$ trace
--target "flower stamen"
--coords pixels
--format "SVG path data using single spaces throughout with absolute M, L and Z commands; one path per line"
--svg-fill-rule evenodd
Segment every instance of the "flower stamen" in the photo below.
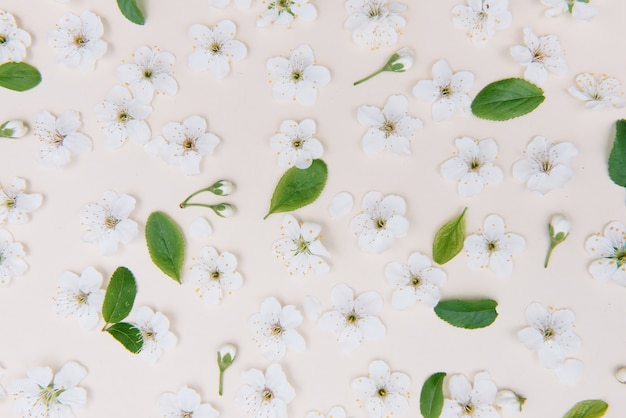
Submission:
M 109 229 L 113 229 L 121 220 L 112 216 L 108 216 L 105 218 L 104 225 L 105 227 Z

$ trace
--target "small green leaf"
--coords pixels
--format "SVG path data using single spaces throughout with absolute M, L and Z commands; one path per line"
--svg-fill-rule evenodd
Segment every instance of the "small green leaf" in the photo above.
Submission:
M 326 183 L 328 175 L 328 171 L 326 163 L 319 159 L 314 159 L 310 167 L 304 169 L 300 169 L 296 167 L 292 167 L 285 172 L 279 181 L 272 196 L 269 211 L 264 218 L 265 219 L 271 214 L 275 213 L 292 211 L 312 203 L 319 197 Z
M 28 90 L 38 85 L 42 79 L 40 72 L 35 67 L 23 62 L 8 62 L 0 65 L 0 86 L 9 89 L 17 91 L 23 91 Z
M 123 322 L 119 322 L 107 328 L 106 331 L 122 344 L 126 349 L 135 354 L 141 351 L 143 344 L 143 337 L 141 331 L 135 326 L 131 324 Z
M 112 275 L 106 290 L 102 310 L 103 319 L 108 323 L 118 323 L 127 317 L 133 306 L 137 291 L 136 282 L 133 274 L 127 267 L 118 267 Z
M 608 164 L 609 176 L 614 183 L 622 187 L 626 187 L 626 120 L 621 119 L 616 122 L 616 133 L 612 149 L 609 157 Z
M 510 78 L 491 83 L 482 89 L 476 96 L 471 104 L 471 108 L 474 115 L 480 118 L 498 121 L 503 121 L 524 115 L 531 112 L 541 104 L 545 99 L 543 94 L 543 90 L 534 84 L 519 78 Z
M 443 387 L 443 383 L 446 373 L 442 372 L 438 372 L 433 374 L 425 381 L 420 394 L 420 409 L 421 413 L 424 418 L 439 418 L 444 404 Z
M 496 310 L 497 302 L 490 299 L 485 299 L 481 300 L 451 300 L 441 301 L 435 306 L 434 310 L 438 317 L 456 327 L 468 329 L 484 328 L 494 322 L 498 314 Z
M 185 246 L 184 237 L 180 228 L 169 216 L 162 212 L 152 212 L 148 218 L 145 229 L 145 235 L 148 249 L 152 260 L 157 267 L 167 275 L 180 283 L 181 280 Z
M 136 0 L 117 0 L 118 7 L 124 16 L 130 21 L 138 25 L 144 25 L 145 21 L 144 16 L 142 12 L 139 8 Z
M 565 414 L 563 418 L 598 418 L 603 417 L 608 409 L 609 405 L 605 402 L 601 400 L 587 400 L 579 402 L 575 405 Z
M 433 244 L 433 260 L 439 264 L 445 264 L 457 255 L 463 249 L 465 237 L 465 221 L 464 216 L 467 209 L 465 207 L 461 214 L 457 217 L 449 221 L 445 224 L 436 232 Z

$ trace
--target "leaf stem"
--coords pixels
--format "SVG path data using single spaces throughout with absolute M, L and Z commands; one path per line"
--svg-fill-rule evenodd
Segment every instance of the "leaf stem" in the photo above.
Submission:
M 383 72 L 386 71 L 387 66 L 386 66 L 382 68 L 364 78 L 353 83 L 354 86 L 356 86 L 366 81 Z

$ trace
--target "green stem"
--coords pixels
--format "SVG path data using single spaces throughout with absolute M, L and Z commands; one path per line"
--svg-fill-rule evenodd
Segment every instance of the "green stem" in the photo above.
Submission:
M 377 71 L 364 78 L 353 83 L 354 86 L 356 86 L 368 80 L 381 73 L 385 71 L 387 67 L 386 66 Z
M 547 268 L 548 266 L 549 261 L 554 248 L 556 247 L 556 245 L 552 240 L 551 243 L 545 259 L 544 266 L 544 268 Z
M 222 396 L 223 394 L 223 386 L 224 374 L 224 370 L 220 368 L 219 381 L 219 385 L 218 392 L 219 396 Z
M 179 205 L 180 208 L 185 208 L 191 206 L 196 206 L 209 208 L 213 210 L 214 210 L 215 205 L 204 204 L 198 203 L 187 203 L 187 200 L 186 200 Z
M 198 194 L 206 191 L 210 191 L 210 187 L 208 188 L 201 189 L 193 193 L 186 198 L 180 205 L 181 208 L 184 208 L 186 205 L 187 207 L 187 202 L 192 198 Z

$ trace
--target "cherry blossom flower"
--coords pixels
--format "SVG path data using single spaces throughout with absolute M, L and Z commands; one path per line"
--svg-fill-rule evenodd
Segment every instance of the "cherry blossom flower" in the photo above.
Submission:
M 28 266 L 24 259 L 26 254 L 21 243 L 13 241 L 12 235 L 7 231 L 3 229 L 0 229 L 0 288 L 8 285 L 13 277 L 22 275 L 28 270 Z
M 444 399 L 444 404 L 440 418 L 463 418 L 467 417 L 478 418 L 499 418 L 500 416 L 494 405 L 497 393 L 497 387 L 487 372 L 481 372 L 475 375 L 473 386 L 464 375 L 454 375 L 450 377 L 449 384 L 450 398 Z
M 96 104 L 94 108 L 96 117 L 102 128 L 104 136 L 104 142 L 107 147 L 114 148 L 119 148 L 129 139 L 138 144 L 145 144 L 150 138 L 150 128 L 145 119 L 152 113 L 152 108 L 149 103 L 138 98 L 133 98 L 129 89 L 123 86 L 114 86 L 108 93 L 107 99 Z
M 216 79 L 221 79 L 227 76 L 230 71 L 230 62 L 244 59 L 247 55 L 247 48 L 242 42 L 234 39 L 236 31 L 235 23 L 229 20 L 221 20 L 215 25 L 209 27 L 201 24 L 195 24 L 190 27 L 189 34 L 194 50 L 189 56 L 189 68 L 195 71 L 201 71 L 208 70 Z
M 421 80 L 413 87 L 413 93 L 418 100 L 424 101 L 432 103 L 432 118 L 437 122 L 451 119 L 455 113 L 466 114 L 470 113 L 471 99 L 467 93 L 471 88 L 474 82 L 474 74 L 468 71 L 464 71 L 453 73 L 446 60 L 439 60 L 433 65 L 432 69 L 434 80 Z
M 340 406 L 334 406 L 329 410 L 328 414 L 324 414 L 318 411 L 310 411 L 304 418 L 347 418 L 346 412 L 344 408 Z
M 296 218 L 289 214 L 284 216 L 281 226 L 281 232 L 282 238 L 277 241 L 273 244 L 273 252 L 276 258 L 282 261 L 287 269 L 290 277 L 300 278 L 305 276 L 309 271 L 314 270 L 316 274 L 326 274 L 330 269 L 329 264 L 321 257 L 330 257 L 330 255 L 323 245 L 320 239 L 321 229 L 321 225 L 313 222 L 298 222 Z
M 542 0 L 542 4 L 549 7 L 545 12 L 545 15 L 549 17 L 557 17 L 569 12 L 574 18 L 584 20 L 589 20 L 597 15 L 597 11 L 596 6 L 591 3 L 590 0 Z
M 386 0 L 346 0 L 345 7 L 349 15 L 344 24 L 345 28 L 352 31 L 352 39 L 359 46 L 366 46 L 373 50 L 379 49 L 381 47 L 389 47 L 395 45 L 402 30 L 406 24 L 406 19 L 400 15 L 407 9 L 405 4 L 398 2 L 390 2 Z
M 10 120 L 6 121 L 0 125 L 0 138 L 9 138 L 16 139 L 24 137 L 28 132 L 28 126 L 23 120 L 15 119 Z
M 313 160 L 322 157 L 324 150 L 323 146 L 317 138 L 316 131 L 316 123 L 311 119 L 306 119 L 299 122 L 291 120 L 285 120 L 281 124 L 278 132 L 270 138 L 270 146 L 277 152 L 278 160 L 278 166 L 281 168 L 288 168 L 295 166 L 301 169 L 306 169 L 311 165 Z
M 196 391 L 184 385 L 177 393 L 166 392 L 159 396 L 158 401 L 158 405 L 160 412 L 164 418 L 218 418 L 219 414 L 209 403 L 201 404 L 201 397 Z
M 155 312 L 148 307 L 139 307 L 135 313 L 135 324 L 140 329 L 143 339 L 143 344 L 139 355 L 145 359 L 147 363 L 153 365 L 162 356 L 163 351 L 175 348 L 177 342 L 177 338 L 169 329 L 170 324 L 168 318 L 160 312 Z
M 23 178 L 17 177 L 13 177 L 8 187 L 4 187 L 0 184 L 0 226 L 6 222 L 10 224 L 23 224 L 29 221 L 29 214 L 41 206 L 43 200 L 42 195 L 35 193 L 30 194 L 26 193 L 26 182 Z
M 357 349 L 364 339 L 373 340 L 382 338 L 386 333 L 386 328 L 376 315 L 381 311 L 383 302 L 382 298 L 377 292 L 373 291 L 364 292 L 355 298 L 353 290 L 343 282 L 333 288 L 331 292 L 331 298 L 334 309 L 326 312 L 318 319 L 318 325 L 324 330 L 335 333 L 341 349 L 345 352 L 351 352 Z
M 235 402 L 249 414 L 254 418 L 265 418 L 270 417 L 283 418 L 287 418 L 287 405 L 292 402 L 295 397 L 295 392 L 293 388 L 289 383 L 284 372 L 279 364 L 271 364 L 264 374 L 261 370 L 255 369 L 251 369 L 243 374 L 243 380 L 245 384 L 238 391 L 235 398 Z
M 505 232 L 505 226 L 504 221 L 499 215 L 489 215 L 484 220 L 482 234 L 474 234 L 467 236 L 464 242 L 464 248 L 466 252 L 468 268 L 475 270 L 489 268 L 500 277 L 510 276 L 513 270 L 513 263 L 512 256 L 523 251 L 526 245 L 524 238 L 517 234 Z
M 213 7 L 220 8 L 225 8 L 230 2 L 230 0 L 208 0 L 208 4 Z M 250 8 L 251 2 L 253 0 L 235 0 L 235 4 L 241 9 L 246 9 Z
M 361 106 L 358 110 L 358 120 L 361 125 L 368 127 L 368 131 L 363 138 L 362 143 L 363 150 L 368 154 L 378 153 L 386 149 L 394 153 L 401 155 L 411 155 L 410 146 L 411 140 L 417 130 L 422 128 L 423 124 L 421 120 L 408 115 L 408 101 L 406 97 L 401 95 L 394 95 L 389 97 L 383 109 L 382 110 L 374 106 Z
M 458 155 L 445 161 L 440 167 L 441 173 L 444 179 L 453 181 L 457 181 L 457 190 L 459 195 L 463 197 L 467 197 L 476 196 L 487 184 L 498 184 L 502 182 L 503 177 L 503 173 L 500 167 L 496 166 L 494 162 L 497 157 L 498 149 L 496 142 L 490 138 L 480 140 L 467 137 L 455 138 L 455 144 L 458 149 Z
M 318 93 L 318 89 L 326 85 L 330 82 L 330 73 L 327 67 L 320 65 L 316 65 L 312 48 L 308 45 L 302 44 L 292 51 L 288 60 L 282 56 L 271 58 L 267 61 L 266 66 L 270 76 L 270 81 L 272 85 L 272 93 L 275 100 L 280 103 L 290 101 L 296 101 L 301 104 L 309 106 L 314 104 L 317 100 Z
M 77 386 L 87 373 L 86 369 L 75 362 L 67 362 L 55 375 L 49 367 L 36 367 L 28 369 L 26 373 L 27 377 L 16 381 L 11 384 L 9 390 L 15 396 L 15 411 L 23 417 L 55 418 L 60 417 L 75 417 L 74 409 L 84 406 L 87 398 L 85 389 Z
M 95 328 L 98 324 L 105 292 L 101 287 L 103 279 L 101 273 L 92 267 L 88 267 L 82 272 L 80 276 L 69 271 L 63 272 L 58 279 L 57 295 L 54 298 L 54 309 L 58 315 L 65 317 L 73 317 L 77 319 L 81 327 L 85 330 L 90 330 Z
M 569 165 L 578 154 L 578 150 L 572 142 L 565 142 L 554 144 L 549 141 L 543 136 L 535 136 L 526 148 L 526 157 L 514 163 L 512 171 L 515 178 L 519 181 L 526 182 L 528 189 L 534 191 L 544 194 L 555 188 L 562 188 L 570 181 L 573 176 L 573 172 Z
M 214 134 L 210 132 L 206 132 L 207 128 L 207 123 L 206 119 L 200 116 L 194 115 L 184 120 L 182 123 L 172 122 L 167 123 L 162 129 L 162 136 L 159 136 L 148 142 L 144 147 L 147 152 L 159 156 L 168 163 L 174 165 L 179 165 L 184 174 L 189 175 L 196 175 L 200 174 L 200 164 L 204 156 L 212 156 L 215 149 L 221 140 Z
M 18 27 L 14 16 L 8 12 L 0 10 L 0 64 L 3 64 L 7 62 L 22 62 L 26 56 L 26 50 L 31 44 L 31 38 L 29 33 Z
M 395 195 L 388 195 L 384 197 L 382 193 L 375 191 L 370 191 L 364 197 L 362 203 L 362 212 L 351 221 L 350 226 L 351 231 L 358 237 L 358 245 L 361 250 L 368 253 L 380 253 L 390 248 L 393 244 L 396 238 L 401 238 L 407 235 L 409 225 L 408 221 L 404 216 L 406 209 L 406 204 L 403 198 Z
M 455 26 L 462 28 L 467 30 L 467 36 L 472 40 L 475 45 L 481 45 L 495 35 L 496 29 L 502 29 L 507 27 L 511 24 L 512 16 L 508 8 L 508 0 L 467 0 L 468 5 L 458 4 L 452 10 L 452 20 Z
M 105 191 L 97 203 L 91 203 L 86 205 L 79 213 L 79 219 L 82 225 L 87 228 L 87 233 L 82 237 L 85 242 L 93 243 L 97 242 L 99 246 L 100 255 L 111 255 L 117 251 L 119 243 L 128 243 L 134 239 L 138 234 L 138 225 L 135 221 L 128 218 L 128 217 L 135 207 L 136 200 L 132 197 L 126 194 L 119 195 L 113 191 Z
M 585 243 L 585 247 L 588 253 L 598 259 L 594 260 L 589 267 L 589 271 L 594 279 L 605 282 L 611 280 L 613 280 L 622 286 L 626 286 L 626 228 L 623 223 L 617 221 L 613 221 L 606 226 L 603 235 L 598 234 L 590 236 Z
M 185 281 L 196 287 L 196 292 L 208 305 L 216 305 L 220 303 L 225 293 L 231 293 L 241 287 L 243 280 L 242 276 L 237 270 L 237 260 L 235 256 L 229 252 L 218 253 L 216 249 L 209 246 L 201 248 L 199 258 L 200 264 L 191 265 Z
M 282 359 L 288 350 L 299 352 L 306 350 L 306 344 L 304 338 L 298 333 L 297 329 L 302 323 L 303 317 L 299 310 L 293 305 L 281 306 L 275 297 L 269 297 L 264 300 L 261 305 L 261 310 L 251 316 L 248 322 L 248 327 L 255 335 L 255 339 L 265 357 L 271 360 L 278 360 Z
M 82 71 L 93 71 L 97 60 L 104 55 L 107 49 L 107 43 L 101 39 L 103 32 L 103 26 L 100 17 L 88 10 L 84 10 L 80 16 L 69 13 L 64 15 L 58 20 L 57 29 L 49 31 L 47 35 L 47 40 L 49 44 L 57 49 L 57 63 L 71 67 L 77 67 Z
M 133 63 L 126 63 L 119 66 L 116 71 L 119 79 L 132 90 L 134 96 L 145 102 L 149 103 L 152 99 L 155 92 L 171 96 L 175 95 L 178 90 L 178 85 L 172 74 L 173 69 L 175 62 L 175 57 L 171 52 L 157 50 L 155 53 L 149 46 L 142 45 L 136 49 L 132 55 L 133 59 Z
M 585 101 L 585 108 L 592 110 L 598 110 L 610 106 L 617 108 L 622 108 L 626 105 L 626 101 L 623 96 L 622 87 L 621 82 L 617 79 L 604 74 L 597 76 L 592 73 L 581 73 L 575 79 L 576 85 L 568 88 L 570 94 L 578 99 Z
M 276 24 L 290 25 L 296 19 L 308 22 L 314 21 L 317 16 L 317 11 L 314 5 L 310 3 L 310 0 L 262 0 L 267 9 L 262 13 L 257 22 L 257 27 L 265 27 Z
M 439 287 L 445 283 L 447 276 L 445 272 L 439 268 L 433 267 L 430 259 L 418 252 L 415 252 L 410 255 L 407 263 L 393 262 L 387 264 L 385 271 L 386 281 L 397 289 L 393 292 L 392 305 L 395 309 L 403 310 L 408 309 L 415 305 L 418 301 L 429 307 L 434 308 L 439 301 L 440 297 Z
M 399 372 L 391 372 L 390 367 L 383 361 L 377 360 L 370 363 L 368 375 L 354 380 L 351 386 L 358 393 L 360 402 L 362 403 L 366 413 L 369 418 L 383 418 L 393 416 L 400 416 L 404 415 L 408 412 L 409 408 L 408 398 L 409 394 L 408 390 L 410 386 L 411 382 L 410 378 L 407 374 Z
M 513 58 L 520 64 L 526 67 L 524 78 L 529 81 L 538 85 L 544 84 L 547 78 L 549 72 L 562 76 L 567 73 L 568 68 L 561 45 L 556 35 L 537 36 L 530 28 L 524 28 L 524 38 L 525 46 L 520 45 L 511 47 L 510 52 Z
M 39 137 L 41 144 L 38 156 L 39 161 L 44 165 L 53 167 L 58 169 L 63 167 L 69 163 L 73 155 L 85 154 L 91 151 L 93 146 L 91 138 L 84 134 L 76 131 L 81 125 L 79 112 L 72 110 L 67 110 L 57 117 L 49 112 L 45 111 L 38 113 L 35 118 L 35 127 L 34 131 L 35 135 Z

